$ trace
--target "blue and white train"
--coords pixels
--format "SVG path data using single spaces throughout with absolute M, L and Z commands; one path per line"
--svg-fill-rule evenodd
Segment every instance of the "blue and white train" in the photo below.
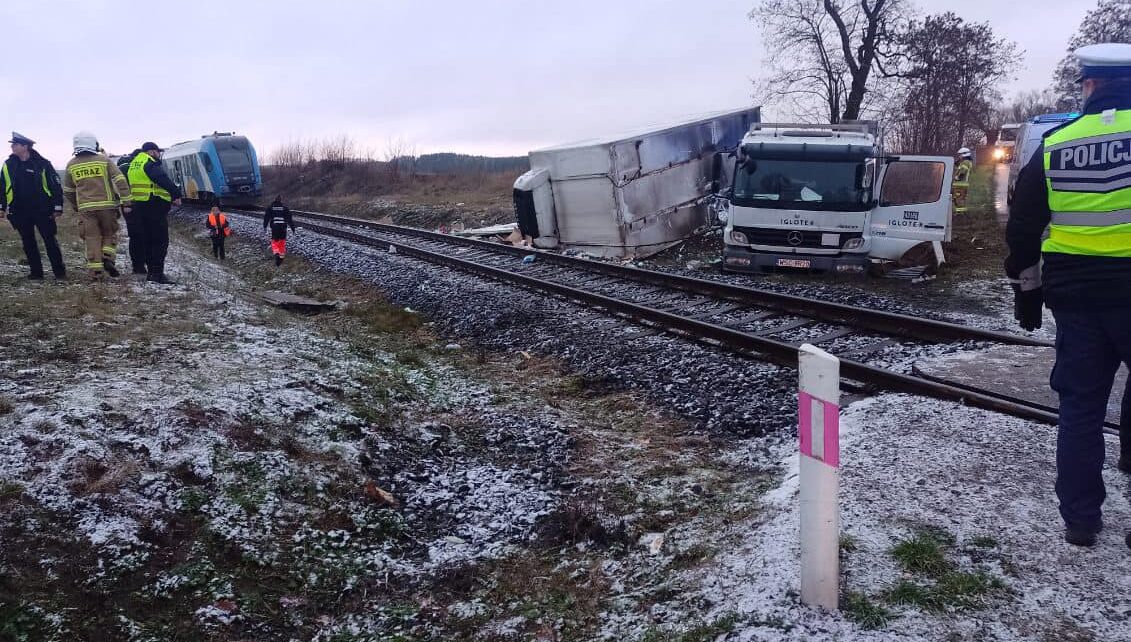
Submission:
M 255 149 L 246 137 L 217 132 L 199 139 L 175 144 L 164 151 L 162 159 L 167 174 L 181 189 L 186 199 L 207 204 L 218 202 L 223 205 L 254 205 L 263 195 L 262 177 Z

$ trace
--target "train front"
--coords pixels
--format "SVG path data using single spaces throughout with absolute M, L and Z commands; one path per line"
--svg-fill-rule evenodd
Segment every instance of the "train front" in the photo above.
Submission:
M 256 152 L 254 148 L 245 136 L 224 135 L 212 137 L 223 178 L 221 184 L 216 186 L 220 200 L 223 204 L 236 206 L 253 205 L 263 196 L 262 178 Z

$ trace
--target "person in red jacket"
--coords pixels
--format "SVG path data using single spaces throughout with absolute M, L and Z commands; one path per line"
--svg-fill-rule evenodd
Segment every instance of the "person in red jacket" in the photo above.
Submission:
M 231 235 L 231 229 L 226 216 L 220 210 L 219 206 L 213 206 L 207 218 L 206 226 L 207 226 L 212 243 L 212 250 L 215 258 L 222 260 L 225 259 L 225 238 Z
M 277 196 L 271 205 L 265 211 L 263 222 L 264 230 L 270 229 L 271 237 L 271 251 L 274 256 L 276 267 L 281 265 L 286 253 L 287 226 L 294 232 L 295 228 L 290 210 L 283 203 L 281 197 Z

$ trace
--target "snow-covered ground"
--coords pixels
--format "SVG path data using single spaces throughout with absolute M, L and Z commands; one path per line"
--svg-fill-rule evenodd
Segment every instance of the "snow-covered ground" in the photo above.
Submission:
M 881 630 L 864 630 L 850 621 L 799 606 L 797 454 L 784 458 L 789 471 L 779 487 L 766 494 L 766 510 L 734 548 L 701 574 L 702 591 L 716 613 L 736 613 L 765 625 L 742 628 L 728 640 L 1131 640 L 1131 555 L 1122 539 L 1131 526 L 1130 478 L 1114 469 L 1117 445 L 1109 442 L 1105 520 L 1108 526 L 1093 550 L 1065 544 L 1052 488 L 1055 475 L 1055 432 L 1051 428 L 949 403 L 893 394 L 853 403 L 843 413 L 841 472 L 842 529 L 853 550 L 843 553 L 843 587 L 885 605 L 895 615 Z M 893 546 L 921 531 L 945 533 L 947 554 L 957 570 L 982 573 L 1001 582 L 1003 590 L 986 598 L 981 608 L 950 610 L 934 615 L 886 601 L 883 594 L 905 579 L 931 586 L 933 581 L 902 570 L 891 553 Z
M 398 256 L 358 250 L 299 232 L 291 246 L 311 262 L 270 268 L 258 224 L 238 218 L 228 266 L 200 258 L 207 241 L 181 234 L 169 264 L 180 285 L 159 288 L 125 280 L 103 287 L 18 283 L 15 265 L 0 266 L 7 323 L 0 331 L 0 607 L 0 637 L 70 641 L 98 634 L 113 640 L 559 640 L 716 642 L 806 640 L 1131 640 L 1131 583 L 1122 529 L 1131 525 L 1125 477 L 1110 470 L 1105 530 L 1097 547 L 1086 551 L 1064 544 L 1053 492 L 1053 429 L 954 404 L 893 394 L 855 401 L 845 409 L 842 459 L 843 613 L 822 613 L 799 604 L 797 484 L 793 422 L 795 373 L 629 326 L 561 301 L 540 299 Z M 346 311 L 308 318 L 267 309 L 253 292 L 264 285 L 349 301 Z M 994 303 L 989 325 L 1010 323 L 1008 307 Z M 972 284 L 996 296 L 997 283 Z M 372 301 L 380 289 L 394 305 Z

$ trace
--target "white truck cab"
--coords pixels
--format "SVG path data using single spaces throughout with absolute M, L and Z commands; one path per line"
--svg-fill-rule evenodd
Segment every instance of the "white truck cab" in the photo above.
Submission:
M 941 243 L 950 240 L 953 158 L 938 156 L 884 156 L 876 123 L 862 122 L 831 125 L 753 124 L 733 158 L 733 182 L 721 194 L 715 211 L 725 223 L 723 267 L 731 271 L 771 271 L 784 268 L 821 272 L 850 273 L 905 271 L 906 276 L 917 276 L 932 270 L 944 261 Z

